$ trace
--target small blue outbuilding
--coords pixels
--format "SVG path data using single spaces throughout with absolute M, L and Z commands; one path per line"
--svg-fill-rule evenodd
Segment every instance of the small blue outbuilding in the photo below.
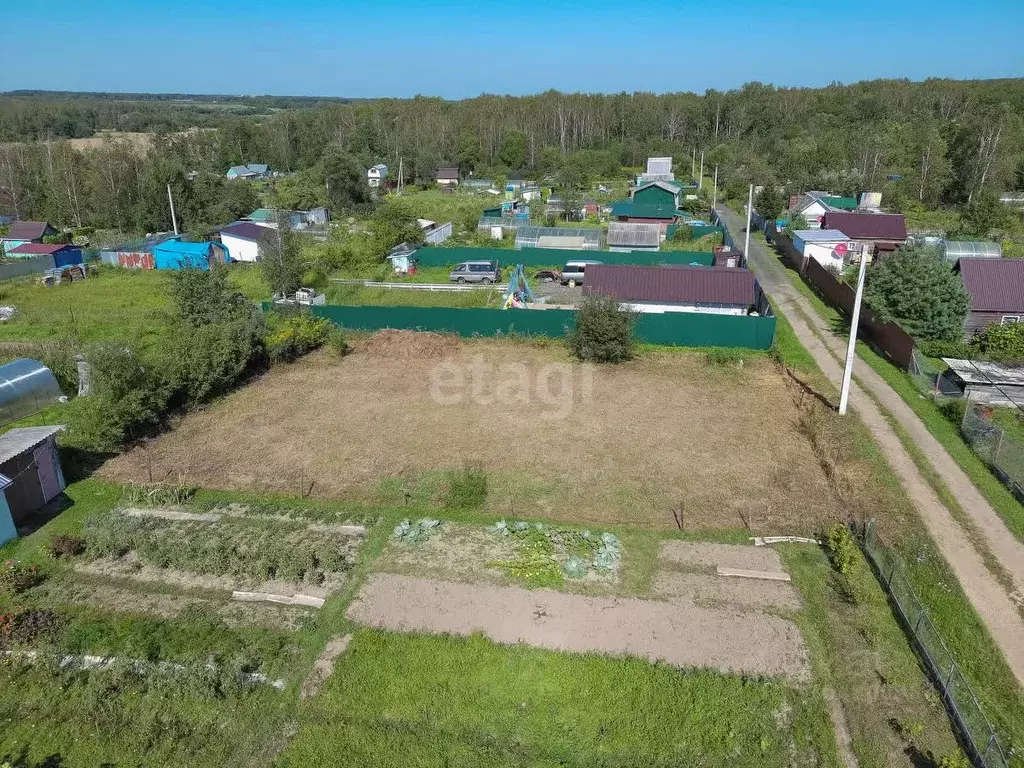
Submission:
M 205 270 L 216 264 L 229 263 L 228 251 L 222 244 L 210 242 L 184 242 L 179 236 L 164 241 L 154 246 L 152 250 L 154 265 L 154 269 L 170 269 L 175 270 L 191 267 Z

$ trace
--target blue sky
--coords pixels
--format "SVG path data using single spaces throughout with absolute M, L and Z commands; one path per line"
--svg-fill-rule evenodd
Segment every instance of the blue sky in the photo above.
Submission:
M 1019 0 L 860 0 L 853 2 L 722 0 L 542 2 L 505 3 L 458 0 L 367 0 L 363 2 L 278 0 L 135 2 L 104 0 L 4 0 L 0 5 L 0 90 L 25 89 L 406 97 L 419 93 L 454 98 L 490 93 L 534 93 L 552 88 L 568 91 L 670 91 L 736 87 L 750 80 L 793 86 L 888 77 L 982 78 L 1024 76 L 1024 17 Z

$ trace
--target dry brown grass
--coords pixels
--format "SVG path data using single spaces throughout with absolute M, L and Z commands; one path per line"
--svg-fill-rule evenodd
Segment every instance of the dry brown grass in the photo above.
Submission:
M 533 387 L 551 362 L 566 366 L 578 394 L 586 386 L 583 366 L 569 362 L 561 346 L 531 346 L 523 343 L 465 340 L 443 358 L 385 358 L 361 349 L 341 360 L 324 352 L 280 368 L 204 411 L 187 417 L 149 447 L 155 475 L 181 475 L 186 482 L 212 487 L 296 493 L 303 482 L 315 495 L 401 505 L 407 492 L 413 504 L 439 503 L 447 470 L 479 464 L 489 474 L 488 510 L 504 515 L 653 528 L 675 528 L 673 510 L 682 510 L 687 530 L 748 526 L 757 534 L 807 533 L 836 514 L 836 503 L 824 473 L 798 423 L 798 411 L 779 371 L 762 357 L 739 368 L 709 366 L 701 354 L 660 353 L 622 365 L 594 369 L 590 397 L 578 397 L 565 419 L 545 419 L 556 406 L 516 395 L 517 375 Z M 483 393 L 491 396 L 496 382 L 510 387 L 503 396 L 442 405 L 431 395 L 431 375 L 442 361 L 465 371 L 490 365 Z M 145 481 L 147 460 L 139 449 L 110 461 L 101 472 L 118 481 Z

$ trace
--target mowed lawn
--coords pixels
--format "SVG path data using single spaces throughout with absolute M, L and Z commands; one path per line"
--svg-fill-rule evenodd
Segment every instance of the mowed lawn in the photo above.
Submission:
M 832 766 L 838 764 L 827 715 L 819 702 L 779 683 L 677 669 L 644 661 L 549 652 L 521 646 L 499 647 L 480 637 L 463 638 L 402 635 L 359 629 L 322 692 L 302 710 L 300 730 L 278 763 L 289 768 L 312 765 L 504 768 L 508 766 L 745 766 Z
M 144 480 L 148 461 L 156 476 L 170 475 L 204 487 L 295 493 L 311 486 L 313 495 L 377 504 L 429 507 L 442 505 L 449 472 L 473 465 L 488 473 L 487 513 L 650 528 L 675 528 L 674 510 L 694 529 L 737 528 L 747 525 L 761 532 L 816 532 L 835 515 L 835 501 L 819 463 L 801 430 L 794 396 L 773 362 L 753 354 L 741 365 L 711 365 L 703 352 L 654 352 L 620 366 L 585 367 L 571 361 L 563 345 L 428 337 L 439 349 L 377 348 L 373 337 L 357 340 L 355 352 L 341 360 L 325 351 L 273 371 L 202 412 L 189 415 L 148 447 L 148 458 L 137 449 L 110 461 L 101 474 L 119 482 Z

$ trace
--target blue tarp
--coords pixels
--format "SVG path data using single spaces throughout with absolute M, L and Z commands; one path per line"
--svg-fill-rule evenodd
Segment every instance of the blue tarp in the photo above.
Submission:
M 218 243 L 206 242 L 184 242 L 179 239 L 170 239 L 158 245 L 153 248 L 154 265 L 155 269 L 179 269 L 191 266 L 202 269 L 208 269 L 211 263 L 223 263 L 227 261 L 226 249 Z

